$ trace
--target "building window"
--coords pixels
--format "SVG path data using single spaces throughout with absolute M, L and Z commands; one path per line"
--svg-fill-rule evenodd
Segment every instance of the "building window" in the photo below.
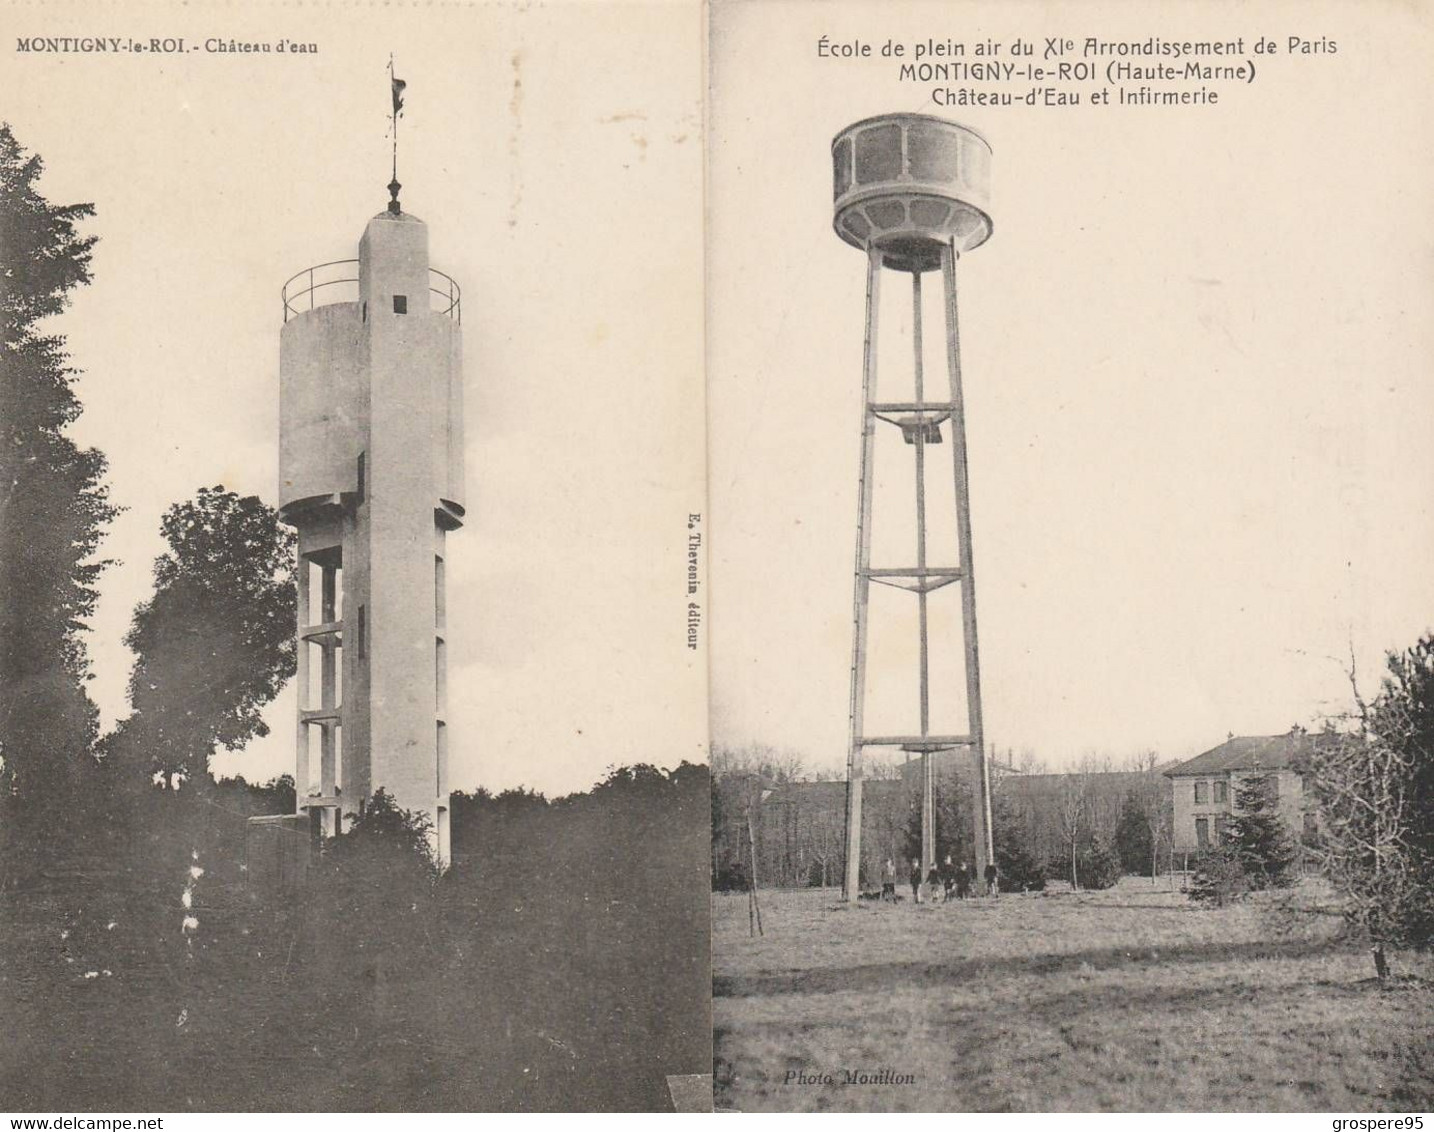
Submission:
M 365 501 L 366 485 L 366 452 L 359 452 L 357 459 L 356 473 L 357 479 L 357 501 L 361 504 Z
M 407 298 L 403 295 L 393 295 L 393 309 L 395 314 L 407 314 Z
M 1194 800 L 1196 804 L 1204 804 L 1208 802 L 1209 798 L 1209 782 L 1197 781 L 1194 788 Z
M 1216 843 L 1222 843 L 1227 839 L 1229 819 L 1226 815 L 1221 814 L 1215 816 L 1214 823 L 1214 834 Z
M 1214 801 L 1217 803 L 1226 803 L 1228 800 L 1228 785 L 1226 781 L 1222 780 L 1218 780 L 1214 782 Z
M 1209 821 L 1205 818 L 1196 818 L 1195 825 L 1197 847 L 1203 850 L 1209 848 L 1210 843 L 1209 828 Z
M 357 624 L 357 657 L 366 658 L 366 617 L 365 606 L 361 605 L 358 607 Z

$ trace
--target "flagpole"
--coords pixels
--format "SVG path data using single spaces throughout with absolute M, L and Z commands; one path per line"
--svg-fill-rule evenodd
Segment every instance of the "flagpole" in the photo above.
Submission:
M 390 192 L 391 199 L 388 205 L 388 211 L 395 216 L 401 212 L 398 196 L 401 186 L 397 179 L 397 123 L 401 108 L 400 83 L 395 77 L 393 56 L 391 52 L 388 68 L 390 75 L 392 154 L 392 179 L 388 187 Z

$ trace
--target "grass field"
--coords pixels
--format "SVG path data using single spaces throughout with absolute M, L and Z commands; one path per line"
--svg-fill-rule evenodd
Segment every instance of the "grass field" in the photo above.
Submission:
M 1434 970 L 1400 954 L 1397 985 L 1379 988 L 1367 953 L 1341 939 L 1339 918 L 1312 913 L 1285 927 L 1257 903 L 1216 910 L 1191 906 L 1183 895 L 1130 876 L 1108 892 L 1031 894 L 943 905 L 840 905 L 835 889 L 762 892 L 763 937 L 750 939 L 745 895 L 713 896 L 714 1052 L 718 1108 L 733 1110 L 1142 1111 L 1419 1111 L 1434 1108 Z M 878 1082 L 843 1084 L 845 1070 L 868 1074 Z

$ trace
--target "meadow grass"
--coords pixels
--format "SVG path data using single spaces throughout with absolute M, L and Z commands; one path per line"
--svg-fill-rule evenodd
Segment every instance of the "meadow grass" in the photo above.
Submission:
M 733 1110 L 1149 1111 L 1419 1111 L 1434 1107 L 1434 997 L 1427 962 L 1399 955 L 1403 978 L 1387 989 L 1377 985 L 1368 953 L 1345 938 L 1340 920 L 1302 890 L 1303 914 L 1277 917 L 1265 899 L 1216 910 L 1194 906 L 1179 892 L 1130 876 L 1107 892 L 1052 892 L 938 905 L 839 904 L 835 889 L 761 892 L 764 936 L 750 938 L 745 894 L 713 896 L 714 1056 L 718 1107 Z M 846 1071 L 911 1078 L 908 1084 L 842 1084 Z

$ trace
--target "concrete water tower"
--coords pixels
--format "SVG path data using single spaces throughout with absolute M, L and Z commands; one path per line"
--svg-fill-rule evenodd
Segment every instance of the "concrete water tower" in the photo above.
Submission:
M 298 533 L 297 807 L 319 831 L 332 836 L 381 788 L 401 807 L 430 817 L 440 860 L 449 858 L 446 691 L 445 538 L 464 522 L 461 297 L 453 279 L 429 267 L 427 226 L 399 206 L 396 180 L 388 209 L 368 221 L 355 259 L 330 262 L 299 272 L 283 288 L 284 323 L 281 335 L 280 514 Z
M 868 263 L 862 397 L 862 432 L 853 620 L 844 899 L 854 899 L 859 891 L 863 763 L 867 747 L 894 748 L 920 757 L 922 782 L 922 871 L 935 862 L 932 755 L 945 751 L 969 751 L 976 784 L 974 864 L 979 878 L 992 858 L 989 776 L 983 734 L 967 458 L 957 311 L 957 262 L 961 254 L 982 245 L 993 233 L 988 208 L 991 150 L 985 139 L 969 128 L 927 115 L 895 114 L 863 120 L 841 131 L 832 142 L 835 230 L 844 241 L 866 252 Z M 872 582 L 910 592 L 917 603 L 918 649 L 915 720 L 902 734 L 869 735 L 864 731 L 869 595 Z M 875 439 L 881 424 L 898 431 L 914 460 L 914 554 L 910 563 L 871 566 L 871 538 Z M 932 734 L 928 598 L 948 586 L 961 599 L 967 724 L 965 735 Z M 913 358 L 910 400 L 877 400 L 877 340 L 881 282 L 887 271 L 911 276 Z M 926 449 L 950 439 L 958 562 L 932 564 L 927 558 Z M 948 394 L 927 396 L 923 361 L 922 283 L 926 272 L 941 272 Z

